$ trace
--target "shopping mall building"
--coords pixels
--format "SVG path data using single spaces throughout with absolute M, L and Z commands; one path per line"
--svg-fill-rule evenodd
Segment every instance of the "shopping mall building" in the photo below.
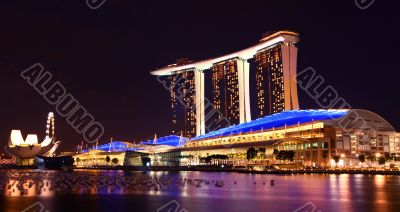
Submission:
M 209 156 L 222 155 L 226 158 L 218 163 L 236 166 L 245 166 L 251 164 L 270 166 L 274 164 L 293 163 L 311 166 L 327 167 L 332 166 L 344 166 L 349 167 L 360 166 L 359 156 L 364 155 L 367 159 L 362 166 L 377 166 L 377 159 L 383 157 L 390 157 L 395 158 L 400 156 L 400 134 L 384 119 L 371 111 L 356 109 L 350 110 L 291 110 L 260 118 L 246 123 L 235 125 L 204 134 L 188 140 L 178 136 L 169 136 L 136 144 L 125 142 L 115 142 L 119 145 L 117 149 L 111 144 L 103 145 L 103 149 L 91 149 L 75 156 L 75 160 L 80 157 L 78 165 L 101 165 L 96 160 L 104 164 L 106 156 L 119 158 L 117 165 L 138 166 L 146 165 L 157 166 L 183 166 L 210 165 L 210 161 L 204 160 Z M 295 153 L 294 160 L 290 162 L 275 159 L 274 151 L 289 150 Z M 251 148 L 257 150 L 256 156 L 252 160 L 247 160 L 247 151 Z M 82 163 L 83 157 L 86 162 Z

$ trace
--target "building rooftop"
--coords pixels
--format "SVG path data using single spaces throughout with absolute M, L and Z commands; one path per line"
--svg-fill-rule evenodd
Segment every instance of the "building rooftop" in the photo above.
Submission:
M 271 35 L 263 37 L 257 44 L 242 50 L 238 51 L 218 57 L 208 59 L 199 61 L 193 61 L 187 62 L 180 64 L 179 63 L 171 64 L 165 67 L 155 70 L 150 73 L 153 75 L 170 75 L 178 71 L 190 70 L 195 69 L 203 70 L 210 69 L 212 65 L 220 62 L 236 58 L 248 59 L 252 58 L 257 52 L 268 47 L 272 46 L 281 42 L 285 42 L 296 43 L 299 41 L 299 34 L 291 31 L 283 30 L 284 31 L 279 31 L 271 34 Z
M 253 131 L 265 130 L 269 130 L 273 128 L 277 128 L 310 122 L 314 121 L 318 121 L 336 119 L 340 118 L 348 114 L 349 110 L 293 110 L 289 111 L 286 111 L 261 118 L 249 122 L 236 125 L 210 132 L 203 135 L 192 138 L 190 141 L 193 141 L 218 137 L 246 133 Z
M 83 150 L 82 149 L 82 153 L 86 153 L 90 151 L 97 150 L 108 152 L 113 152 L 132 151 L 136 151 L 151 152 L 170 148 L 183 146 L 183 145 L 188 139 L 183 137 L 174 135 L 162 137 L 156 139 L 156 143 L 154 139 L 140 142 L 140 144 L 136 144 L 128 142 L 120 141 L 114 141 L 91 148 Z
M 83 152 L 87 152 L 91 150 L 95 150 L 110 151 L 123 151 L 128 148 L 132 147 L 133 144 L 128 142 L 118 141 L 112 141 L 112 142 L 105 144 L 99 145 L 96 147 L 91 148 L 81 151 Z
M 161 137 L 156 139 L 156 143 L 154 139 L 141 142 L 141 144 L 148 145 L 167 145 L 176 147 L 181 146 L 185 143 L 188 139 L 184 137 L 174 135 L 170 135 L 170 136 Z

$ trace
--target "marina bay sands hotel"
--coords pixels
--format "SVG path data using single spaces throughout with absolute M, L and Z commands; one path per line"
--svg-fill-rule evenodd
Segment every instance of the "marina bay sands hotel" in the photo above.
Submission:
M 215 58 L 198 61 L 193 61 L 186 59 L 180 59 L 174 64 L 152 71 L 151 74 L 167 78 L 171 101 L 173 134 L 181 134 L 185 137 L 191 138 L 222 128 L 251 121 L 253 117 L 258 118 L 288 110 L 299 109 L 296 78 L 297 70 L 297 49 L 295 45 L 299 40 L 298 33 L 287 31 L 280 31 L 273 33 L 265 34 L 257 44 L 242 50 Z M 251 92 L 256 92 L 257 110 L 251 113 L 250 100 Z M 211 75 L 211 90 L 204 85 L 207 72 Z M 250 79 L 250 69 L 255 70 L 255 79 Z M 209 101 L 205 94 L 208 90 L 212 92 L 212 97 Z M 250 86 L 250 81 L 255 81 L 255 91 Z M 213 126 L 212 129 L 205 126 Z M 250 63 L 255 66 L 250 67 Z
M 324 109 L 300 110 L 297 91 L 297 51 L 296 44 L 299 40 L 298 34 L 290 31 L 280 31 L 274 33 L 264 34 L 257 44 L 245 49 L 219 57 L 198 61 L 192 61 L 188 59 L 180 59 L 174 64 L 152 71 L 162 85 L 169 90 L 172 112 L 172 135 L 146 140 L 138 143 L 115 141 L 88 149 L 75 156 L 76 165 L 86 167 L 108 165 L 105 158 L 112 157 L 119 161 L 118 165 L 137 166 L 220 166 L 220 158 L 224 158 L 222 164 L 231 167 L 265 170 L 272 166 L 277 168 L 330 167 L 380 167 L 378 162 L 392 156 L 389 166 L 397 166 L 400 162 L 395 162 L 400 155 L 400 135 L 385 119 L 370 111 L 359 109 Z M 282 159 L 279 154 L 294 153 L 292 159 Z M 253 159 L 249 159 L 249 151 L 255 152 Z M 369 159 L 361 162 L 360 156 Z

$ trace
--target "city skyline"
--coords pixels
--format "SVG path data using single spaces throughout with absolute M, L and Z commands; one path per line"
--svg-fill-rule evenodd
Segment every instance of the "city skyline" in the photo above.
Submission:
M 168 91 L 164 90 L 154 77 L 147 74 L 151 70 L 173 62 L 176 58 L 187 57 L 199 60 L 232 52 L 242 49 L 258 40 L 260 35 L 269 30 L 291 29 L 300 32 L 298 71 L 311 66 L 355 108 L 369 109 L 381 115 L 398 129 L 400 124 L 395 115 L 397 103 L 395 78 L 386 76 L 395 74 L 394 67 L 396 43 L 382 45 L 374 41 L 382 39 L 393 30 L 390 26 L 395 22 L 390 13 L 380 14 L 379 8 L 390 10 L 389 6 L 377 2 L 369 11 L 361 11 L 351 2 L 347 5 L 334 3 L 329 7 L 340 8 L 341 16 L 333 18 L 331 8 L 317 9 L 318 3 L 304 7 L 309 13 L 296 10 L 307 3 L 295 3 L 288 7 L 289 13 L 285 14 L 279 13 L 278 9 L 284 7 L 286 2 L 268 4 L 268 13 L 261 15 L 256 7 L 245 6 L 240 22 L 247 26 L 246 30 L 242 31 L 227 27 L 218 31 L 218 22 L 208 26 L 214 31 L 185 34 L 184 26 L 195 29 L 197 24 L 210 23 L 221 10 L 209 8 L 210 16 L 201 19 L 194 16 L 181 22 L 179 16 L 165 16 L 165 11 L 176 6 L 175 10 L 179 11 L 179 5 L 160 4 L 155 7 L 147 4 L 127 5 L 135 8 L 135 13 L 128 13 L 127 9 L 122 11 L 117 15 L 108 11 L 120 10 L 121 3 L 110 2 L 103 8 L 104 14 L 90 14 L 78 5 L 72 3 L 67 6 L 58 5 L 58 10 L 68 7 L 87 19 L 65 18 L 44 10 L 47 6 L 43 4 L 18 6 L 12 3 L 3 3 L 2 14 L 13 17 L 13 10 L 32 6 L 34 13 L 24 12 L 9 23 L 2 24 L 11 30 L 4 33 L 4 41 L 15 38 L 12 42 L 5 42 L 1 50 L 1 92 L 2 102 L 6 102 L 1 113 L 4 120 L 1 125 L 1 144 L 5 145 L 11 129 L 21 129 L 22 132 L 44 134 L 42 123 L 46 114 L 54 109 L 21 78 L 19 74 L 34 63 L 40 62 L 53 74 L 56 79 L 64 84 L 71 92 L 105 127 L 104 142 L 108 141 L 110 137 L 120 140 L 146 140 L 156 134 L 169 135 L 170 113 Z M 82 139 L 62 118 L 58 118 L 57 129 L 59 136 L 64 142 L 60 149 L 65 151 L 73 149 Z M 16 26 L 25 25 L 25 19 L 34 21 L 45 20 L 41 25 L 31 25 L 40 29 L 27 37 Z M 303 91 L 299 90 L 300 109 L 320 107 Z M 161 16 L 165 17 L 165 27 L 158 30 L 150 29 L 148 25 L 157 24 Z M 145 11 L 151 11 L 158 15 L 145 20 L 139 18 L 134 14 L 141 14 Z M 323 26 L 313 26 L 308 23 L 313 20 L 315 15 L 327 23 Z M 73 23 L 81 23 L 75 26 L 64 25 L 65 29 L 56 26 L 58 22 Z M 113 45 L 108 41 L 111 35 L 107 28 L 121 33 L 113 36 Z M 385 71 L 388 75 L 371 75 L 375 70 Z M 262 25 L 250 22 L 255 19 L 264 21 Z M 291 22 L 300 16 L 305 16 L 301 21 Z M 152 42 L 137 42 L 146 37 Z M 393 99 L 392 104 L 384 103 L 386 99 Z M 382 15 L 366 17 L 365 13 Z M 382 54 L 372 54 L 368 52 L 385 52 Z M 344 30 L 331 30 L 334 26 Z M 91 25 L 104 26 L 96 29 Z M 78 36 L 74 31 L 83 32 Z M 48 3 L 51 7 L 56 3 Z M 224 5 L 215 5 L 220 8 Z

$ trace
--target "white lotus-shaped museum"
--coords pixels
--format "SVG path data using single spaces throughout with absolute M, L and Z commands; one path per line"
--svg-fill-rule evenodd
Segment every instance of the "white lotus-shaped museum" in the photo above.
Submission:
M 38 155 L 44 155 L 46 156 L 53 155 L 55 151 L 58 147 L 60 143 L 60 141 L 52 143 L 53 138 L 47 137 L 39 144 L 38 141 L 38 136 L 35 134 L 28 134 L 24 141 L 22 134 L 20 130 L 12 130 L 8 144 L 5 149 L 7 153 L 15 157 L 22 158 L 30 158 L 34 157 Z
M 32 158 L 38 155 L 49 156 L 54 155 L 55 150 L 56 150 L 61 142 L 59 141 L 55 142 L 54 131 L 55 131 L 54 124 L 54 115 L 51 111 L 48 116 L 46 127 L 46 135 L 43 141 L 39 144 L 38 136 L 35 134 L 28 134 L 25 139 L 24 139 L 20 130 L 12 130 L 10 136 L 7 147 L 5 145 L 5 151 L 10 155 L 19 158 Z

